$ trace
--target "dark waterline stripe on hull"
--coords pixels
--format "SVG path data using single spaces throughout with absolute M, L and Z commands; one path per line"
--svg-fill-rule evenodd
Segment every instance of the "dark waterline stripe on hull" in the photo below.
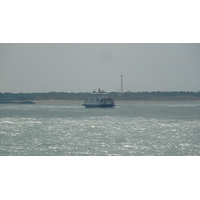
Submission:
M 84 104 L 81 106 L 85 106 L 87 108 L 111 108 L 117 105 L 84 105 Z

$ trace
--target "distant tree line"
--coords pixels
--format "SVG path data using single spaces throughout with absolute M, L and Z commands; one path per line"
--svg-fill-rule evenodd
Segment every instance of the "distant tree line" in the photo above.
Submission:
M 174 101 L 179 100 L 200 100 L 200 91 L 198 92 L 183 92 L 185 91 L 177 92 L 164 92 L 159 91 L 155 92 L 124 92 L 126 93 L 112 92 L 108 93 L 108 97 L 109 96 L 115 100 L 134 101 L 138 101 L 143 100 L 141 101 L 157 100 L 155 101 L 172 100 Z M 0 93 L 0 102 L 24 101 L 45 100 L 52 100 L 50 99 L 59 100 L 73 100 L 77 101 L 81 100 L 81 101 L 91 96 L 91 93 L 76 93 L 70 92 L 72 93 L 62 92 L 51 92 L 47 93 Z

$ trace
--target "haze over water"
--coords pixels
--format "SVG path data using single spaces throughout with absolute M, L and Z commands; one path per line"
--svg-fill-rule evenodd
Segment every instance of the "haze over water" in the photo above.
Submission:
M 146 103 L 117 103 L 116 108 L 112 108 L 102 109 L 98 108 L 92 109 L 87 109 L 81 106 L 81 103 L 51 104 L 18 105 L 0 104 L 0 136 L 1 140 L 0 151 L 0 155 L 11 156 L 92 156 L 180 156 L 194 156 L 200 155 L 200 103 L 174 103 L 168 102 L 152 103 L 148 102 Z

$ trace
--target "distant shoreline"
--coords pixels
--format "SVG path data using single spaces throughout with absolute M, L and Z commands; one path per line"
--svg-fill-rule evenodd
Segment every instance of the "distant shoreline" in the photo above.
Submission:
M 33 100 L 33 102 L 35 102 L 37 104 L 55 104 L 53 103 L 58 104 L 73 103 L 81 103 L 84 101 L 76 100 L 57 100 L 51 99 L 53 100 Z
M 31 101 L 0 101 L 0 104 L 35 104 L 35 102 Z
M 200 103 L 200 100 L 146 100 L 148 101 L 140 100 L 120 100 L 122 101 L 117 100 L 115 101 L 116 105 L 118 103 L 163 103 L 161 102 L 166 103 L 164 102 L 169 103 Z M 57 104 L 74 103 L 78 103 L 82 104 L 83 102 L 84 101 L 76 100 L 55 100 L 51 99 L 53 100 L 37 100 L 32 102 L 35 102 L 37 104 Z
M 75 103 L 82 104 L 83 102 L 83 100 L 60 100 L 52 99 L 50 100 L 34 100 L 29 103 L 25 102 L 7 101 L 0 101 L 0 104 L 62 104 Z M 122 103 L 200 103 L 200 100 L 145 100 L 114 100 L 115 104 Z
M 111 92 L 106 95 L 110 97 L 116 102 L 179 102 L 177 101 L 184 102 L 199 102 L 200 100 L 200 91 L 198 92 L 161 92 L 157 91 L 159 92 L 134 92 L 136 93 L 128 92 L 123 93 Z M 0 91 L 0 102 L 6 102 L 8 103 L 13 102 L 17 102 L 32 101 L 38 103 L 59 103 L 76 102 L 80 102 L 84 101 L 84 99 L 90 98 L 91 94 L 92 93 L 74 93 L 60 92 L 38 93 L 1 93 Z

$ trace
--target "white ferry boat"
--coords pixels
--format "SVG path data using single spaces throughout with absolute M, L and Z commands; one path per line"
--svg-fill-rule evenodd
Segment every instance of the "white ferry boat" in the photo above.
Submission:
M 117 105 L 114 105 L 114 103 L 113 99 L 110 98 L 112 97 L 107 97 L 107 93 L 103 91 L 100 90 L 100 88 L 98 92 L 97 92 L 94 90 L 91 97 L 87 99 L 85 99 L 84 103 L 81 105 L 84 106 L 87 108 L 95 108 L 99 107 L 102 108 L 109 107 L 113 107 Z

